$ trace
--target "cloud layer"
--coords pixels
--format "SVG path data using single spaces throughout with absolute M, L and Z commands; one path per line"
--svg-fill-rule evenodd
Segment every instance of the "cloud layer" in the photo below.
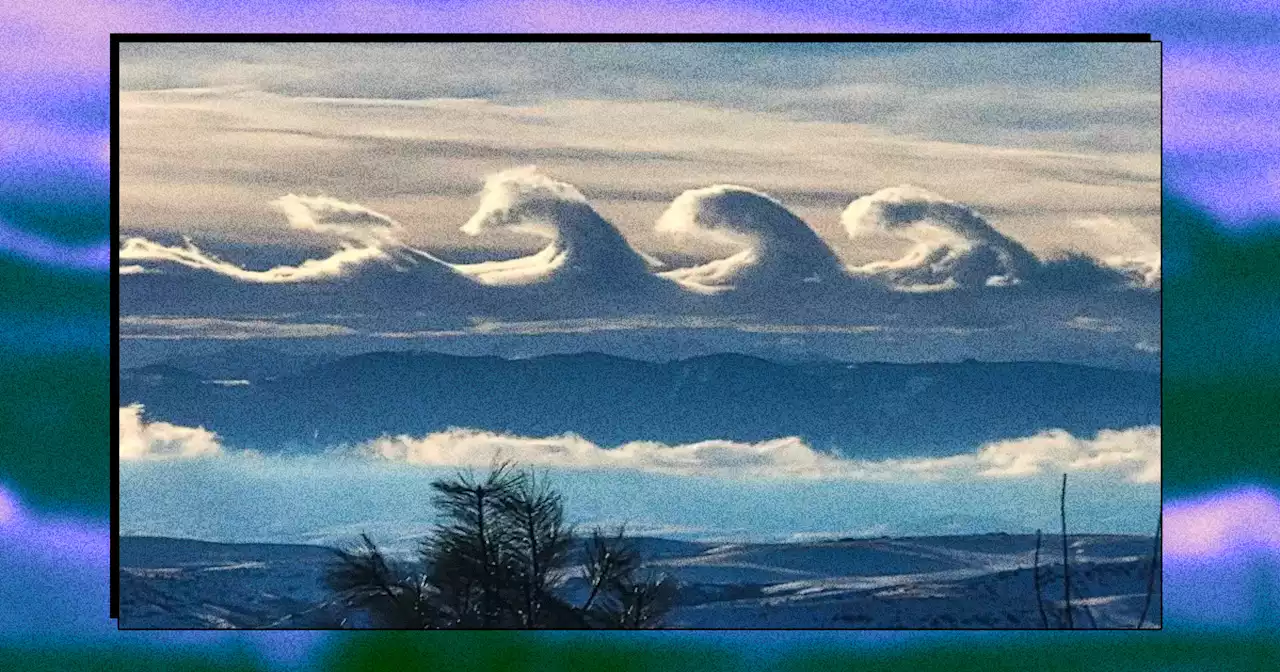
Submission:
M 527 437 L 474 429 L 452 429 L 423 436 L 385 436 L 352 446 L 335 446 L 329 453 L 338 458 L 361 457 L 435 467 L 486 467 L 498 459 L 510 459 L 528 467 L 579 470 L 627 470 L 659 474 L 730 479 L 794 479 L 888 482 L 919 482 L 1032 477 L 1064 471 L 1105 473 L 1133 483 L 1157 483 L 1160 479 L 1160 427 L 1150 426 L 1101 431 L 1093 438 L 1078 438 L 1063 430 L 1047 430 L 1033 436 L 989 443 L 972 452 L 935 458 L 848 459 L 837 451 L 821 452 L 795 436 L 755 442 L 712 440 L 673 445 L 650 441 L 630 441 L 614 447 L 602 446 L 574 434 L 546 437 Z M 142 405 L 120 407 L 122 460 L 197 458 L 221 455 L 226 452 L 217 436 L 207 430 L 142 419 Z
M 608 449 L 574 435 L 543 438 L 518 437 L 491 432 L 462 429 L 436 433 L 419 438 L 405 436 L 380 438 L 357 447 L 358 453 L 421 465 L 485 467 L 495 459 L 512 459 L 527 466 L 572 469 L 625 469 L 675 475 L 723 478 L 787 478 L 868 481 L 922 481 L 1032 477 L 1061 472 L 1105 472 L 1133 483 L 1157 483 L 1160 479 L 1160 427 L 1143 427 L 1120 430 L 1104 430 L 1093 438 L 1079 438 L 1061 430 L 1048 430 L 1034 436 L 986 444 L 972 453 L 936 458 L 868 460 L 850 459 L 818 451 L 794 436 L 753 443 L 716 440 L 677 445 L 637 440 Z
M 344 280 L 345 286 L 392 296 L 394 308 L 440 309 L 481 298 L 501 314 L 512 295 L 506 288 L 532 288 L 545 294 L 549 288 L 573 293 L 572 299 L 619 297 L 643 289 L 649 303 L 674 311 L 706 311 L 708 295 L 733 295 L 730 305 L 786 303 L 797 293 L 838 291 L 842 300 L 854 306 L 897 293 L 925 290 L 986 291 L 1017 285 L 1031 290 L 1069 285 L 1075 289 L 1139 290 L 1158 286 L 1159 269 L 1117 254 L 1101 260 L 1077 254 L 1069 263 L 1040 259 L 967 206 L 910 185 L 887 189 L 854 200 L 842 214 L 842 223 L 855 242 L 871 234 L 888 234 L 913 244 L 903 257 L 848 267 L 816 231 L 775 198 L 744 186 L 722 185 L 685 191 L 655 221 L 654 233 L 687 242 L 692 239 L 740 250 L 701 264 L 674 266 L 635 249 L 611 222 L 602 217 L 577 188 L 527 167 L 495 173 L 485 181 L 476 212 L 460 229 L 473 237 L 500 232 L 535 235 L 548 242 L 540 252 L 512 259 L 454 264 L 402 242 L 403 228 L 389 216 L 329 197 L 286 196 L 273 202 L 291 227 L 335 238 L 339 248 L 327 257 L 257 271 L 220 259 L 193 245 L 168 246 L 135 236 L 124 241 L 121 252 L 125 290 L 138 282 L 162 292 L 161 275 L 184 274 L 251 284 L 321 284 Z M 130 297 L 125 310 L 144 314 L 148 307 Z M 523 304 L 510 317 L 527 316 L 539 307 Z M 560 317 L 590 317 L 581 311 Z M 1116 268 L 1136 268 L 1127 276 Z M 348 297 L 358 306 L 361 296 Z

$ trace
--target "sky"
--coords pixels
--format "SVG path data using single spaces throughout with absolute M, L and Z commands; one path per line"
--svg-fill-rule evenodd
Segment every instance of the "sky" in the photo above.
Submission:
M 566 497 L 566 517 L 581 527 L 626 525 L 634 534 L 719 541 L 790 541 L 821 538 L 993 532 L 1026 533 L 1052 528 L 1058 516 L 1059 473 L 1072 473 L 1071 508 L 1075 529 L 1091 532 L 1151 534 L 1160 496 L 1160 427 L 1150 426 L 1101 431 L 1090 437 L 1076 437 L 1061 429 L 991 442 L 954 454 L 930 457 L 859 458 L 855 448 L 820 450 L 793 436 L 750 443 L 714 439 L 673 446 L 639 437 L 615 446 L 602 446 L 575 435 L 526 437 L 478 428 L 455 428 L 422 436 L 386 435 L 318 451 L 246 450 L 227 443 L 209 429 L 174 424 L 150 416 L 140 404 L 121 408 L 121 534 L 171 536 L 230 542 L 341 544 L 361 532 L 393 547 L 411 546 L 433 525 L 430 482 L 462 471 L 483 472 L 496 460 L 507 459 L 546 475 Z
M 657 329 L 727 344 L 725 332 L 770 330 L 755 346 L 779 349 L 778 329 L 790 330 L 784 349 L 861 359 L 1043 359 L 1153 368 L 1158 359 L 1160 109 L 1158 44 L 967 45 L 961 44 L 661 44 L 123 44 L 121 51 L 120 148 L 122 311 L 128 316 L 124 339 L 174 341 L 203 338 L 380 338 L 397 347 L 515 334 L 579 333 L 577 349 L 603 349 L 602 332 Z M 894 354 L 889 339 L 951 329 L 955 338 Z M 815 336 L 825 328 L 870 334 L 851 348 L 837 348 Z M 969 337 L 990 328 L 1003 332 L 991 339 Z

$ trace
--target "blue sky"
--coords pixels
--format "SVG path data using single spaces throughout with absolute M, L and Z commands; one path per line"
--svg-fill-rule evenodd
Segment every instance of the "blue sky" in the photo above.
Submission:
M 625 524 L 633 534 L 713 541 L 804 541 L 809 539 L 1002 532 L 1026 533 L 1057 528 L 1060 475 L 1046 470 L 1022 478 L 890 482 L 776 477 L 751 479 L 718 476 L 679 476 L 637 471 L 552 469 L 544 472 L 565 495 L 567 518 L 584 528 Z M 409 550 L 432 526 L 430 480 L 455 473 L 455 468 L 316 458 L 253 458 L 236 455 L 195 460 L 128 462 L 122 466 L 121 533 L 195 538 L 215 541 L 341 544 L 365 531 L 382 544 Z M 1068 486 L 1072 528 L 1078 532 L 1152 534 L 1159 497 L 1159 483 L 1129 484 L 1111 474 L 1082 471 Z

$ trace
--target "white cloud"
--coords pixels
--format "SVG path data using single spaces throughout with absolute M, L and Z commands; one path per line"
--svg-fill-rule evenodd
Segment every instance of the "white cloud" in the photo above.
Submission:
M 889 233 L 914 243 L 902 259 L 877 261 L 852 269 L 856 272 L 883 277 L 902 288 L 941 289 L 955 287 L 1005 286 L 1022 282 L 1038 264 L 1036 257 L 1020 244 L 1000 233 L 971 208 L 918 187 L 903 186 L 883 189 L 853 201 L 841 214 L 841 222 L 850 236 L 856 239 L 870 234 Z
M 612 224 L 601 217 L 576 187 L 540 174 L 533 165 L 499 172 L 486 177 L 478 209 L 462 227 L 463 232 L 474 236 L 490 231 L 503 229 L 536 235 L 549 241 L 547 246 L 537 254 L 512 260 L 452 265 L 454 269 L 486 285 L 520 285 L 570 275 L 584 277 L 610 285 L 630 281 L 643 281 L 649 278 L 649 266 L 644 257 L 634 250 Z
M 1151 288 L 1160 288 L 1162 275 L 1161 250 L 1158 243 L 1127 219 L 1097 216 L 1079 220 L 1075 223 L 1078 228 L 1087 232 L 1096 246 L 1100 246 L 1104 251 L 1097 256 L 1100 262 L 1129 276 L 1136 285 Z
M 328 452 L 336 458 L 361 457 L 435 467 L 485 467 L 498 459 L 510 459 L 528 467 L 599 470 L 620 469 L 676 475 L 733 479 L 828 479 L 862 481 L 906 482 L 1027 477 L 1060 472 L 1105 472 L 1134 483 L 1160 482 L 1160 427 L 1146 426 L 1117 430 L 1102 430 L 1092 438 L 1078 438 L 1061 429 L 1046 430 L 1033 436 L 988 443 L 969 453 L 927 458 L 851 459 L 839 453 L 817 451 L 798 437 L 784 437 L 752 443 L 717 439 L 674 445 L 651 441 L 631 441 L 615 447 L 604 447 L 574 434 L 545 437 L 527 437 L 475 429 L 455 428 L 418 437 L 405 435 L 381 437 L 352 446 L 337 446 Z M 143 419 L 142 404 L 120 407 L 121 459 L 217 456 L 225 453 L 217 435 L 208 430 Z M 232 451 L 258 457 L 255 451 Z
M 1115 333 L 1121 330 L 1119 326 L 1109 321 L 1094 317 L 1086 316 L 1075 316 L 1064 325 L 1073 329 L 1103 333 Z
M 311 197 L 289 194 L 270 203 L 284 214 L 290 227 L 300 230 L 347 237 L 369 244 L 394 240 L 392 234 L 401 230 L 401 226 L 389 217 L 357 204 L 348 203 L 326 196 Z
M 1154 226 L 1159 199 L 1158 143 L 1145 153 L 1089 153 L 1002 148 L 895 135 L 871 124 L 805 120 L 784 113 L 744 110 L 682 101 L 554 99 L 518 104 L 496 100 L 457 101 L 423 92 L 393 100 L 350 97 L 339 99 L 208 89 L 195 94 L 170 91 L 128 91 L 123 94 L 122 216 L 129 225 L 151 229 L 214 227 L 239 240 L 265 228 L 254 220 L 265 191 L 281 193 L 320 184 L 333 193 L 362 195 L 413 228 L 414 240 L 439 239 L 449 246 L 470 244 L 452 222 L 464 221 L 475 210 L 468 185 L 505 166 L 535 162 L 588 193 L 611 194 L 613 204 L 631 200 L 626 194 L 677 194 L 692 187 L 727 182 L 750 185 L 773 194 L 806 193 L 825 198 L 833 212 L 815 211 L 822 235 L 834 244 L 842 237 L 833 219 L 842 205 L 822 195 L 843 192 L 862 195 L 889 184 L 914 183 L 981 208 L 997 207 L 1020 227 L 1015 231 L 1032 249 L 1057 242 L 1061 220 L 1142 211 Z M 627 236 L 643 235 L 657 213 L 638 203 L 630 212 L 650 213 L 621 224 Z M 176 190 L 179 184 L 199 185 L 199 189 Z
M 696 291 L 707 293 L 743 285 L 762 283 L 831 282 L 845 277 L 835 253 L 812 228 L 772 197 L 751 188 L 733 185 L 714 185 L 709 187 L 685 191 L 672 202 L 656 222 L 655 230 L 681 240 L 699 238 L 743 246 L 741 251 L 729 257 L 694 267 L 671 270 L 660 274 Z
M 1134 344 L 1134 349 L 1135 349 L 1141 352 L 1150 353 L 1159 353 L 1161 350 L 1161 344 L 1143 340 L 1145 341 L 1140 341 Z
M 120 460 L 142 460 L 211 457 L 223 454 L 223 449 L 216 434 L 201 427 L 185 427 L 160 421 L 148 422 L 143 420 L 143 407 L 141 403 L 119 408 L 120 434 Z
M 250 270 L 231 262 L 224 261 L 202 250 L 188 239 L 182 247 L 168 246 L 139 237 L 131 237 L 124 241 L 120 250 L 120 260 L 148 263 L 153 265 L 132 264 L 121 269 L 121 275 L 138 275 L 162 272 L 155 262 L 172 264 L 198 271 L 205 271 L 232 279 L 249 283 L 282 283 L 301 282 L 340 277 L 373 260 L 388 258 L 377 246 L 357 246 L 343 243 L 340 250 L 323 259 L 309 259 L 296 266 L 284 265 L 264 270 Z
M 356 452 L 389 460 L 432 466 L 463 466 L 482 467 L 501 457 L 529 466 L 574 469 L 626 469 L 678 475 L 724 478 L 788 478 L 869 481 L 926 481 L 1028 477 L 1061 472 L 1106 472 L 1137 484 L 1160 481 L 1160 428 L 1142 427 L 1122 430 L 1104 430 L 1092 439 L 1077 438 L 1062 430 L 1048 430 L 1034 436 L 986 444 L 972 453 L 936 458 L 906 458 L 875 460 L 849 459 L 815 450 L 796 436 L 753 443 L 716 440 L 677 445 L 639 440 L 608 449 L 572 434 L 543 438 L 522 437 L 469 429 L 454 429 L 417 438 L 406 436 L 384 437 L 359 445 Z
M 1137 483 L 1151 483 L 1160 481 L 1161 452 L 1160 445 L 1160 427 L 1150 426 L 1120 430 L 1101 430 L 1094 439 L 1080 439 L 1062 430 L 1049 430 L 1032 437 L 1016 439 L 989 444 L 977 451 L 976 460 L 980 475 L 998 477 L 1022 476 L 1050 471 L 1084 471 L 1107 470 L 1124 474 L 1127 480 Z
M 188 241 L 185 247 L 165 246 L 136 237 L 125 241 L 121 255 L 133 270 L 121 278 L 123 310 L 136 315 L 198 315 L 216 319 L 305 311 L 296 321 L 312 324 L 333 313 L 361 315 L 327 330 L 286 325 L 284 335 L 350 335 L 354 329 L 390 337 L 467 336 L 469 319 L 495 324 L 599 320 L 612 325 L 629 316 L 651 315 L 667 324 L 696 318 L 754 326 L 753 332 L 813 326 L 814 333 L 866 328 L 987 330 L 1031 323 L 1019 358 L 1059 359 L 1082 347 L 1079 324 L 1064 324 L 1083 311 L 1105 321 L 1124 316 L 1128 324 L 1152 326 L 1159 294 L 1136 286 L 1131 277 L 1089 257 L 1042 260 L 962 204 L 913 187 L 887 189 L 854 201 L 846 211 L 844 223 L 858 241 L 869 231 L 908 236 L 916 244 L 905 257 L 849 267 L 809 224 L 764 192 L 728 184 L 684 191 L 657 219 L 653 229 L 662 234 L 741 246 L 726 257 L 699 264 L 696 257 L 673 258 L 661 269 L 636 248 L 573 186 L 527 167 L 490 174 L 475 210 L 460 228 L 474 236 L 534 234 L 548 241 L 541 251 L 513 259 L 454 264 L 401 241 L 405 229 L 395 219 L 367 207 L 330 198 L 289 195 L 273 202 L 286 214 L 290 227 L 337 236 L 341 249 L 324 258 L 257 271 L 213 256 Z M 1150 337 L 1150 328 L 1125 334 L 1122 359 L 1138 356 L 1130 344 Z M 264 325 L 210 338 L 247 338 L 268 335 Z M 199 337 L 194 328 L 180 333 L 147 337 Z M 963 302 L 950 297 L 955 290 L 968 294 Z M 557 333 L 600 331 L 593 327 Z M 1099 332 L 1094 338 L 1121 336 Z

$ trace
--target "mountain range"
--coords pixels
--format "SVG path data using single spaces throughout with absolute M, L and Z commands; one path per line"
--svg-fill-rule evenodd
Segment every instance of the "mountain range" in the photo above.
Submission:
M 817 362 L 783 364 L 743 355 L 722 354 L 665 362 L 648 362 L 592 353 L 511 359 L 489 356 L 467 357 L 417 351 L 379 352 L 329 359 L 282 374 L 279 361 L 262 360 L 259 376 L 237 365 L 238 383 L 230 384 L 170 363 L 126 369 L 120 375 L 120 404 L 142 403 L 147 418 L 213 430 L 228 446 L 266 451 L 317 449 L 389 435 L 423 435 L 455 426 L 536 437 L 573 433 L 606 447 L 642 439 L 674 444 L 716 439 L 751 442 L 798 435 L 817 450 L 840 450 L 845 456 L 867 458 L 964 453 L 985 442 L 1032 435 L 1047 428 L 1062 428 L 1077 436 L 1160 422 L 1159 374 L 1039 362 L 976 362 L 916 364 Z

